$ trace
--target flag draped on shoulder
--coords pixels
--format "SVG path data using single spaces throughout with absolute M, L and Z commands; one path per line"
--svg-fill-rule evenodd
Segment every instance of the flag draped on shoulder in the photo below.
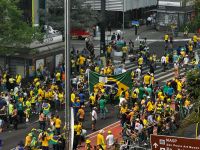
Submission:
M 92 71 L 90 71 L 89 74 L 89 89 L 90 93 L 100 89 L 101 90 L 102 90 L 108 94 L 112 89 L 112 93 L 114 91 L 116 96 L 120 96 L 122 89 L 126 90 L 128 89 L 132 89 L 132 86 L 131 71 L 128 71 L 124 73 L 116 75 L 108 76 L 102 75 Z

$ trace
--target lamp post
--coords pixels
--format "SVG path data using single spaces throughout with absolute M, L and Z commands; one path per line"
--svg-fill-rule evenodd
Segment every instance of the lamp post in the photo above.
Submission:
M 124 34 L 124 28 L 125 24 L 124 26 L 125 20 L 125 0 L 123 0 L 123 36 Z
M 70 63 L 70 0 L 64 0 L 64 22 L 65 34 L 64 32 L 65 38 L 65 123 L 66 129 L 65 133 L 66 139 L 66 145 L 65 149 L 67 150 L 71 150 L 72 149 L 70 129 L 70 121 L 71 123 L 70 116 L 70 110 L 71 112 L 70 105 L 70 71 L 71 73 L 70 68 L 71 68 Z
M 105 53 L 105 13 L 106 9 L 105 11 L 106 7 L 106 0 L 101 0 L 101 15 L 102 17 L 100 30 L 101 28 L 100 46 L 100 56 L 103 57 Z

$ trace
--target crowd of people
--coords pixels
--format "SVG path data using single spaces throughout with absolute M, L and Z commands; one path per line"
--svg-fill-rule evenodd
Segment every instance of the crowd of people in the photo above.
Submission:
M 97 136 L 97 144 L 94 146 L 90 144 L 92 142 L 85 137 L 87 132 L 84 128 L 84 124 L 87 108 L 89 106 L 91 122 L 91 130 L 94 131 L 98 128 L 96 124 L 98 119 L 105 119 L 108 111 L 107 104 L 119 101 L 119 109 L 121 126 L 123 127 L 122 134 L 123 143 L 120 149 L 125 149 L 130 145 L 134 143 L 138 143 L 142 145 L 148 145 L 150 134 L 162 134 L 169 135 L 177 129 L 181 120 L 188 114 L 192 106 L 186 92 L 185 81 L 185 74 L 180 75 L 180 69 L 182 66 L 186 70 L 191 66 L 199 67 L 195 55 L 194 50 L 198 45 L 198 37 L 194 34 L 192 40 L 188 41 L 184 47 L 180 47 L 176 50 L 173 49 L 173 40 L 166 34 L 164 38 L 165 42 L 165 53 L 160 59 L 147 48 L 146 41 L 141 42 L 137 54 L 135 54 L 135 62 L 138 66 L 136 70 L 131 71 L 133 89 L 126 90 L 122 89 L 117 101 L 114 90 L 106 91 L 105 87 L 100 83 L 94 87 L 94 92 L 89 94 L 88 89 L 88 74 L 90 70 L 100 74 L 109 76 L 126 72 L 125 64 L 117 67 L 112 63 L 113 57 L 112 52 L 119 47 L 122 52 L 122 63 L 127 59 L 128 54 L 133 53 L 134 44 L 131 40 L 128 45 L 122 37 L 113 34 L 112 40 L 107 46 L 105 51 L 106 61 L 105 67 L 100 57 L 95 57 L 93 46 L 91 41 L 86 40 L 86 48 L 80 51 L 74 49 L 71 53 L 71 105 L 74 111 L 74 139 L 73 150 L 77 149 L 85 140 L 85 149 L 88 150 L 95 148 L 100 150 L 113 149 L 115 144 L 115 138 L 110 130 L 104 141 L 103 130 L 100 130 Z M 18 125 L 24 123 L 27 125 L 38 117 L 38 127 L 33 129 L 26 135 L 25 140 L 18 145 L 18 148 L 23 147 L 28 150 L 39 148 L 46 150 L 52 147 L 56 150 L 62 150 L 65 146 L 65 131 L 66 127 L 62 121 L 62 112 L 65 101 L 64 92 L 65 68 L 62 62 L 53 74 L 42 66 L 37 69 L 35 77 L 27 82 L 23 82 L 22 76 L 18 74 L 14 77 L 7 72 L 3 72 L 1 78 L 0 110 L 1 114 L 0 123 L 0 133 L 12 128 L 18 131 Z M 167 81 L 165 85 L 161 86 L 158 82 L 155 82 L 155 70 L 158 62 L 162 64 L 164 72 L 171 67 L 174 68 L 175 75 L 173 80 Z M 149 73 L 143 73 L 144 66 L 149 66 Z
M 119 109 L 121 125 L 123 127 L 122 134 L 122 138 L 125 143 L 121 145 L 121 149 L 126 149 L 136 144 L 149 147 L 150 142 L 150 135 L 153 134 L 170 135 L 178 129 L 180 125 L 180 121 L 184 119 L 190 111 L 192 107 L 186 88 L 186 73 L 180 73 L 180 69 L 189 70 L 195 68 L 199 68 L 198 61 L 194 49 L 197 48 L 198 38 L 195 34 L 192 39 L 186 42 L 185 46 L 181 46 L 177 49 L 173 49 L 173 41 L 167 33 L 164 37 L 165 45 L 165 54 L 159 59 L 156 54 L 150 52 L 144 42 L 140 42 L 140 46 L 136 61 L 138 65 L 137 69 L 132 71 L 132 79 L 133 89 L 124 90 L 123 88 L 119 98 Z M 94 86 L 94 91 L 91 95 L 90 99 L 91 103 L 90 104 L 93 116 L 97 116 L 96 110 L 99 110 L 100 118 L 104 118 L 107 111 L 106 105 L 108 101 L 111 102 L 116 101 L 115 97 L 112 93 L 112 89 L 106 94 L 105 89 L 100 83 L 98 87 Z M 168 69 L 174 69 L 174 78 L 168 81 L 163 85 L 155 81 L 155 70 L 159 62 L 163 67 L 163 73 Z M 102 134 L 102 129 L 97 136 L 97 145 L 99 149 L 106 149 L 107 144 L 107 149 L 109 149 L 110 145 L 108 145 Z M 112 65 L 108 64 L 105 68 L 102 68 L 100 72 L 96 71 L 98 73 L 105 75 L 112 75 L 116 74 L 115 69 L 118 70 L 118 68 L 112 69 Z M 131 47 L 128 47 L 125 41 L 121 48 L 123 53 L 122 60 L 127 59 L 127 55 L 134 44 L 130 43 Z M 111 54 L 114 48 L 112 42 L 107 48 L 107 57 L 108 61 L 112 57 Z M 149 73 L 143 73 L 143 66 L 149 66 Z M 91 149 L 91 146 L 88 140 L 86 140 L 86 149 Z M 126 72 L 126 68 L 122 67 L 118 73 Z M 94 122 L 91 129 L 95 129 L 95 124 Z M 111 145 L 114 146 L 115 142 Z

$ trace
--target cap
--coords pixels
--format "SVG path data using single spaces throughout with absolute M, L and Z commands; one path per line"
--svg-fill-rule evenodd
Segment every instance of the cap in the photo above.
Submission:
M 88 138 L 86 141 L 86 145 L 87 144 L 91 142 Z
M 147 96 L 148 99 L 150 99 L 150 96 Z
M 93 109 L 97 109 L 97 107 L 93 107 Z
M 109 134 L 113 133 L 109 130 L 108 133 Z

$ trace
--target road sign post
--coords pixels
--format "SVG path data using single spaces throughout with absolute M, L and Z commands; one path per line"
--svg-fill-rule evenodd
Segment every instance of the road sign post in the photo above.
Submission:
M 151 149 L 154 150 L 200 150 L 200 140 L 198 139 L 186 138 L 170 136 L 153 135 L 151 135 Z

